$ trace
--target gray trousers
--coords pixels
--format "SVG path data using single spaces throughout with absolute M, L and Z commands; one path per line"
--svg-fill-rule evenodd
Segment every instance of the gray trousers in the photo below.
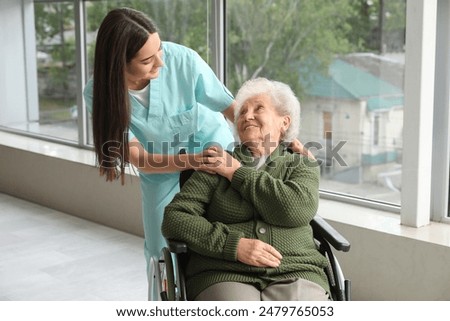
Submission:
M 200 293 L 195 299 L 197 301 L 325 301 L 329 300 L 329 295 L 322 287 L 313 282 L 302 279 L 286 279 L 288 280 L 278 281 L 271 284 L 262 291 L 260 291 L 252 285 L 236 282 L 223 282 L 212 285 Z

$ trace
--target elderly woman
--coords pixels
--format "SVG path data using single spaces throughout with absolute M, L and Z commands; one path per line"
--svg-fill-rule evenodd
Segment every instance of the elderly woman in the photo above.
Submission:
M 328 300 L 328 282 L 323 270 L 327 263 L 325 258 L 317 251 L 309 224 L 317 211 L 319 174 L 316 162 L 301 155 L 290 152 L 286 147 L 299 133 L 300 104 L 290 87 L 280 82 L 259 78 L 245 82 L 236 96 L 235 125 L 240 141 L 232 155 L 215 147 L 209 148 L 210 165 L 205 165 L 210 172 L 196 171 L 166 208 L 162 226 L 163 235 L 167 238 L 186 242 L 191 252 L 186 271 L 188 300 Z

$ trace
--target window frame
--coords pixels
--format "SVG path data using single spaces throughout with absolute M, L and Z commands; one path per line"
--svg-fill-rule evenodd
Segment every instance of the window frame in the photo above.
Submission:
M 401 224 L 416 227 L 424 226 L 430 223 L 432 203 L 431 196 L 432 182 L 430 154 L 432 156 L 433 126 L 433 114 L 427 106 L 433 108 L 435 89 L 434 77 L 436 68 L 435 59 L 438 44 L 436 40 L 437 0 L 429 1 L 408 1 L 407 12 L 406 31 L 405 70 L 405 109 L 404 114 L 403 135 L 409 139 L 403 139 L 402 186 L 402 193 Z
M 431 220 L 441 222 L 450 223 L 449 203 L 450 199 L 449 195 L 450 173 L 450 77 L 450 5 L 449 1 L 442 0 L 438 0 L 437 4 L 436 29 L 435 87 L 433 129 L 432 172 L 431 201 Z
M 85 103 L 83 95 L 83 90 L 87 80 L 87 62 L 86 64 L 87 55 L 86 32 L 85 1 L 74 1 L 75 28 L 76 48 L 77 95 L 77 110 L 79 119 L 78 124 L 78 145 L 81 147 L 88 147 L 88 117 Z

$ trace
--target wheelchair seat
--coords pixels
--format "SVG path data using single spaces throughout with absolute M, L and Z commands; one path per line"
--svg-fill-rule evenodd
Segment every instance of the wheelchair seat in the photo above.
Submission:
M 350 301 L 351 297 L 351 281 L 345 278 L 343 272 L 333 251 L 349 252 L 350 248 L 350 243 L 336 230 L 321 217 L 316 215 L 310 223 L 313 231 L 313 235 L 318 251 L 327 258 L 329 265 L 324 269 L 329 282 L 331 299 L 335 301 Z M 159 270 L 157 274 L 159 278 L 157 282 L 161 300 L 178 301 L 187 301 L 184 271 L 189 255 L 189 249 L 185 243 L 174 240 L 167 240 L 168 246 L 161 249 L 161 256 L 159 262 Z M 180 172 L 180 188 L 194 171 L 195 170 L 188 170 Z

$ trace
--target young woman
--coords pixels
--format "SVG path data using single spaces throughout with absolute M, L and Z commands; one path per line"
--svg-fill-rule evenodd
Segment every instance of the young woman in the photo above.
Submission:
M 152 278 L 152 258 L 158 257 L 160 249 L 166 244 L 160 230 L 164 208 L 178 191 L 179 171 L 190 168 L 197 169 L 199 164 L 207 162 L 201 151 L 210 144 L 219 145 L 226 149 L 232 149 L 234 138 L 224 115 L 233 118 L 233 98 L 208 65 L 195 51 L 180 45 L 161 41 L 156 25 L 144 13 L 128 8 L 121 8 L 110 11 L 102 22 L 97 35 L 93 78 L 86 84 L 84 95 L 87 106 L 92 113 L 94 146 L 101 173 L 109 181 L 120 178 L 124 184 L 124 170 L 129 162 L 138 168 L 141 183 L 143 216 L 145 239 L 145 252 L 148 268 L 148 276 Z M 181 149 L 188 150 L 186 155 L 178 155 Z

